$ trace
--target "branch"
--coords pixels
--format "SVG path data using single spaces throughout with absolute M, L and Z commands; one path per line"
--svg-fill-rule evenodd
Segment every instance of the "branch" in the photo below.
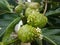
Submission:
M 47 10 L 47 0 L 45 0 L 45 8 L 43 13 L 45 16 L 45 14 Z
M 21 45 L 31 45 L 30 41 L 29 43 L 25 43 L 21 42 Z

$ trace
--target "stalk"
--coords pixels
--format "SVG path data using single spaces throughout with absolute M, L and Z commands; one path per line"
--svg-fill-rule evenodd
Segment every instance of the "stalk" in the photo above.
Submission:
M 45 0 L 45 8 L 43 13 L 45 16 L 45 14 L 47 10 L 47 0 Z
M 40 40 L 40 44 L 38 45 L 43 45 L 42 42 L 42 40 Z
M 30 42 L 26 43 L 21 42 L 21 45 L 31 45 L 31 43 Z

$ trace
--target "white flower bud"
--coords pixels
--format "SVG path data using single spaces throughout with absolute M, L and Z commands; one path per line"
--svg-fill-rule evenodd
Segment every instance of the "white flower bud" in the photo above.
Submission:
M 36 28 L 37 32 L 42 33 L 41 29 L 38 27 L 37 26 L 37 30 Z M 43 35 L 41 33 L 39 37 L 41 39 L 43 39 Z
M 31 0 L 27 0 L 27 2 L 31 2 Z
M 0 31 L 2 29 L 0 26 Z
M 38 31 L 36 32 L 41 32 L 41 30 L 38 26 L 36 30 Z
M 23 25 L 23 21 L 21 19 L 20 21 L 15 27 L 15 32 L 17 33 L 22 25 Z
M 42 39 L 43 39 L 43 35 L 41 33 L 39 38 Z

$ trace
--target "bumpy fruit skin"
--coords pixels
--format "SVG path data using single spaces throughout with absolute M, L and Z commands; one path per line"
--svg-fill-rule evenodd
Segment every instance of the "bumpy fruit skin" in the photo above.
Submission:
M 29 14 L 34 13 L 34 11 L 38 12 L 40 7 L 39 3 L 35 2 L 30 2 L 32 3 L 26 3 L 28 6 L 25 12 L 25 16 L 28 17 L 28 15 L 31 15 Z
M 36 10 L 38 13 L 38 10 L 36 9 L 27 8 L 25 12 L 25 15 L 27 18 L 30 14 L 35 12 Z
M 40 5 L 39 3 L 35 2 L 31 2 L 29 6 L 29 8 L 35 9 L 39 9 Z
M 16 14 L 17 13 L 21 13 L 24 7 L 24 5 L 22 4 L 20 4 L 16 6 L 15 9 Z
M 40 4 L 36 2 L 25 2 L 25 6 L 29 8 L 36 9 L 40 8 Z
M 41 28 L 45 26 L 48 21 L 46 16 L 44 16 L 44 15 L 37 12 L 33 12 L 35 13 L 30 14 L 27 19 L 27 23 L 30 25 L 34 26 L 35 27 L 40 27 Z
M 32 41 L 40 36 L 40 32 L 37 31 L 36 28 L 32 27 L 32 26 L 25 24 L 27 25 L 24 25 L 19 29 L 18 34 L 18 38 L 23 42 L 32 42 Z

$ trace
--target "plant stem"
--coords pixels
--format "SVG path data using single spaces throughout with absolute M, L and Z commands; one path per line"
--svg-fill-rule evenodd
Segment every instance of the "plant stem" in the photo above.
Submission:
M 42 39 L 39 39 L 38 43 L 39 41 L 39 45 L 44 45 L 42 43 Z
M 25 43 L 21 42 L 21 45 L 31 45 L 30 41 L 29 43 Z
M 47 8 L 47 0 L 45 0 L 45 8 L 43 14 L 45 15 Z
M 43 45 L 42 42 L 42 40 L 40 40 L 40 44 L 41 43 L 40 45 Z

